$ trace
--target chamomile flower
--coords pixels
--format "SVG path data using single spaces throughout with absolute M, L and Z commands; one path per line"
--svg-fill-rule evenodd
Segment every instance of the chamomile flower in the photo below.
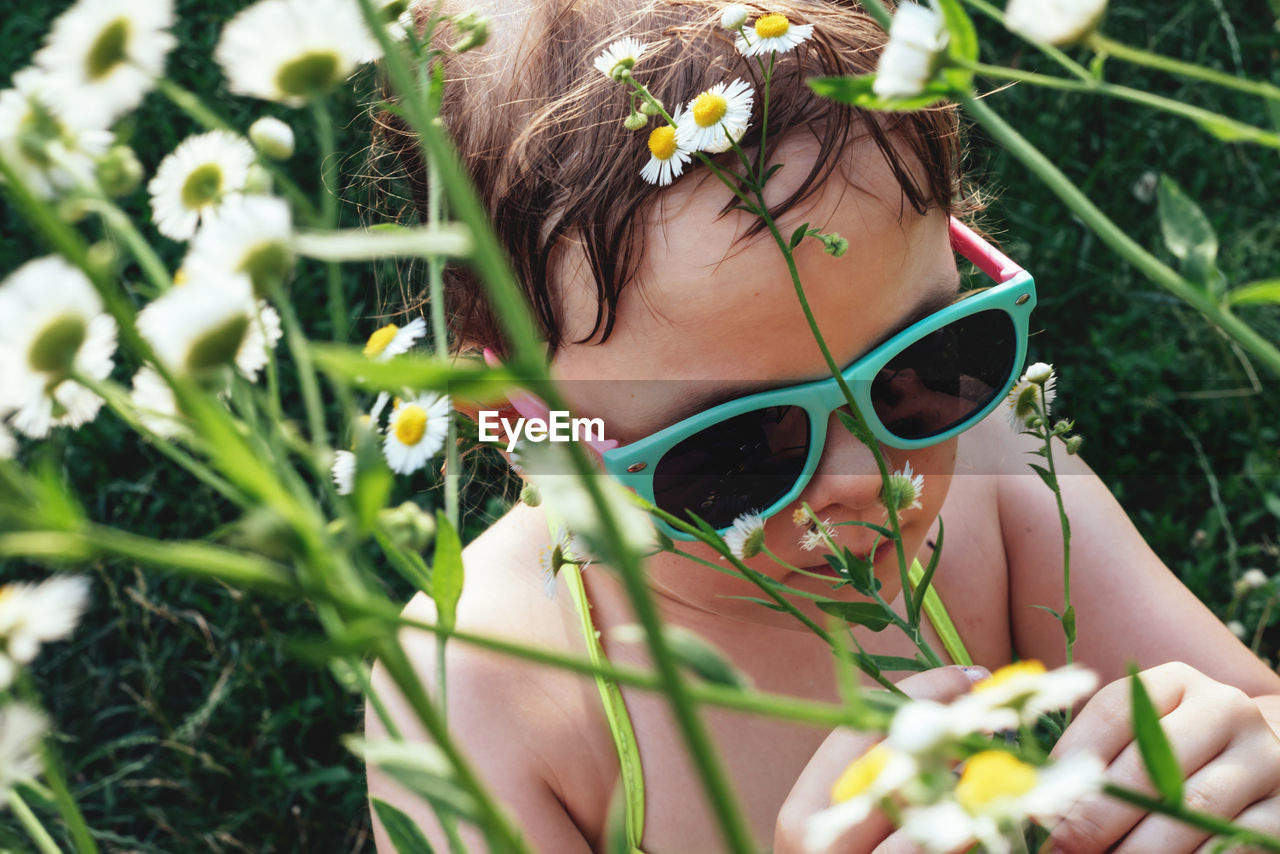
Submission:
M 243 191 L 255 156 L 253 148 L 247 140 L 226 131 L 217 130 L 188 137 L 163 159 L 148 186 L 155 224 L 160 233 L 175 240 L 187 240 L 193 236 L 201 220 L 214 214 L 227 199 Z
M 233 92 L 297 107 L 341 84 L 361 65 L 379 56 L 381 51 L 354 0 L 260 0 L 239 13 L 225 25 L 214 54 Z
M 901 512 L 905 510 L 920 508 L 923 485 L 923 474 L 913 472 L 909 460 L 902 470 L 893 472 L 882 487 L 881 502 L 886 508 Z
M 49 73 L 59 102 L 67 113 L 76 113 L 99 128 L 106 128 L 119 117 L 137 107 L 163 74 L 166 57 L 177 42 L 168 29 L 174 23 L 173 0 L 80 0 L 55 20 L 44 47 L 34 56 L 36 64 Z
M 585 567 L 587 562 L 580 557 L 581 544 L 572 537 L 564 526 L 560 526 L 539 556 L 539 561 L 543 574 L 544 594 L 549 600 L 555 597 L 557 578 L 561 569 L 565 564 L 572 563 Z
M 673 117 L 675 125 L 662 124 L 651 131 L 648 140 L 649 159 L 641 171 L 641 177 L 649 183 L 666 186 L 682 174 L 684 168 L 691 159 L 690 151 L 682 146 L 678 128 L 681 113 L 678 111 Z
M 283 161 L 288 159 L 293 155 L 295 148 L 295 136 L 291 126 L 276 117 L 264 116 L 254 121 L 248 131 L 248 137 L 258 151 L 270 159 Z
M 677 127 L 677 145 L 689 151 L 699 150 L 711 153 L 719 153 L 727 150 L 745 134 L 750 121 L 754 99 L 754 91 L 750 84 L 740 79 L 736 79 L 730 83 L 717 83 L 690 101 L 681 117 Z
M 182 268 L 193 281 L 210 276 L 246 274 L 252 283 L 255 296 L 261 299 L 270 295 L 273 285 L 284 279 L 292 269 L 293 261 L 291 216 L 287 203 L 277 197 L 255 196 L 232 196 L 220 207 L 215 215 L 208 217 L 193 239 Z
M 392 471 L 402 474 L 409 474 L 421 468 L 444 446 L 448 432 L 450 409 L 450 399 L 434 393 L 428 393 L 419 397 L 398 402 L 390 416 L 383 448 L 385 456 Z
M 254 301 L 250 281 L 244 276 L 230 276 L 220 279 L 205 279 L 173 288 L 144 308 L 137 317 L 137 329 L 151 345 L 160 359 L 175 373 L 202 378 L 222 367 L 232 365 L 252 381 L 266 363 L 269 349 L 274 347 L 281 335 L 279 316 L 265 301 Z
M 130 397 L 142 425 L 157 435 L 166 438 L 171 438 L 184 432 L 185 426 L 172 389 L 154 368 L 144 365 L 133 377 Z
M 1043 713 L 1068 707 L 1087 696 L 1098 686 L 1098 676 L 1090 670 L 1072 665 L 1049 671 L 1038 660 L 1024 660 L 998 669 L 987 679 L 975 683 L 971 691 L 952 706 L 971 705 L 979 709 L 1013 709 L 1024 723 L 1032 724 Z
M 799 25 L 790 22 L 786 15 L 779 13 L 771 13 L 758 17 L 750 31 L 743 29 L 735 39 L 735 46 L 742 55 L 749 57 L 788 52 L 812 36 L 814 27 L 810 24 Z
M 746 6 L 739 4 L 730 4 L 723 9 L 720 22 L 722 28 L 733 31 L 739 30 L 745 25 L 750 13 Z
M 1029 818 L 1046 825 L 1065 815 L 1077 800 L 1102 788 L 1105 769 L 1101 760 L 1088 753 L 1073 754 L 1051 765 L 1036 767 L 1005 751 L 993 750 L 978 753 L 968 759 L 954 792 L 954 796 L 929 806 L 904 810 L 901 832 L 929 852 L 946 852 L 955 850 L 971 840 L 977 840 L 989 854 L 1009 854 L 1008 832 L 1019 832 L 1022 823 Z
M 49 77 L 37 68 L 27 68 L 13 75 L 13 88 L 0 91 L 0 156 L 16 173 L 33 194 L 43 199 L 52 199 L 62 192 L 92 180 L 95 172 L 95 159 L 106 154 L 115 139 L 111 132 L 84 123 L 84 117 L 55 109 L 57 95 L 52 92 Z
M 809 528 L 801 535 L 800 544 L 801 548 L 807 551 L 812 551 L 822 548 L 829 548 L 837 533 L 836 529 L 831 523 L 831 519 L 820 520 L 809 519 Z
M 732 554 L 741 560 L 745 560 L 758 555 L 763 546 L 764 534 L 764 520 L 756 510 L 741 515 L 734 519 L 731 529 L 725 533 L 724 539 Z
M 832 806 L 811 816 L 805 825 L 804 848 L 811 851 L 825 851 L 846 831 L 865 820 L 881 799 L 898 789 L 917 775 L 918 765 L 912 757 L 881 743 L 851 763 L 834 783 L 831 792 Z
M 885 743 L 895 749 L 914 756 L 934 755 L 955 741 L 977 732 L 991 732 L 1017 727 L 1018 714 L 1010 709 L 981 707 L 975 704 L 952 703 L 944 704 L 925 699 L 909 701 L 895 712 Z
M 105 380 L 112 370 L 117 334 L 115 320 L 104 312 L 101 300 L 86 276 L 59 256 L 48 256 L 25 263 L 0 284 L 0 411 L 15 410 L 10 422 L 17 430 L 33 438 L 44 438 L 53 426 L 77 427 L 95 417 L 103 400 L 69 377 L 74 372 L 95 380 Z
M 1011 425 L 1017 430 L 1027 429 L 1027 419 L 1036 414 L 1036 406 L 1039 405 L 1041 415 L 1047 423 L 1049 417 L 1050 407 L 1056 396 L 1056 379 L 1051 366 L 1044 363 L 1037 363 L 1028 368 L 1006 397 L 1005 401 Z
M 40 754 L 40 744 L 49 728 L 47 717 L 36 708 L 24 702 L 12 702 L 0 710 L 0 802 L 8 804 L 8 793 L 16 783 L 33 780 L 44 771 Z
M 880 56 L 872 89 L 875 94 L 884 98 L 903 98 L 919 95 L 938 69 L 942 52 L 946 47 L 949 37 L 943 17 L 937 9 L 906 1 L 896 9 L 889 31 L 889 39 Z
M 338 495 L 350 495 L 353 491 L 356 472 L 357 459 L 354 452 L 346 450 L 337 450 L 330 470 Z
M 370 335 L 363 350 L 364 355 L 377 361 L 386 361 L 411 349 L 415 342 L 426 334 L 426 324 L 423 318 L 417 317 L 401 328 L 394 323 L 383 326 Z
M 1099 26 L 1108 4 L 1107 0 L 1009 0 L 1005 13 L 1005 24 L 1008 29 L 1030 40 L 1055 45 L 1076 44 L 1092 33 Z
M 624 71 L 627 75 L 647 50 L 647 45 L 632 37 L 628 37 L 611 43 L 593 62 L 594 67 L 607 77 L 614 80 L 622 79 Z
M 83 576 L 55 575 L 40 583 L 18 582 L 0 586 L 0 689 L 7 688 L 12 681 L 18 667 L 28 664 L 36 658 L 42 644 L 64 639 L 71 634 L 88 604 L 89 580 Z

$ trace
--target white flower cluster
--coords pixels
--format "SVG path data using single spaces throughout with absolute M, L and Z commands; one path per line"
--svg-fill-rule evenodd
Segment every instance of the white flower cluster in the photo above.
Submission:
M 991 677 L 976 684 L 972 692 L 947 705 L 922 699 L 907 703 L 896 712 L 885 740 L 848 766 L 832 787 L 832 806 L 810 818 L 804 842 L 808 850 L 822 851 L 887 800 L 893 802 L 903 835 L 929 853 L 955 851 L 976 840 L 990 854 L 1008 854 L 1010 833 L 1021 833 L 1022 822 L 1030 818 L 1044 823 L 1063 816 L 1079 798 L 1102 787 L 1104 763 L 1088 753 L 1074 754 L 1050 765 L 1034 765 L 1007 750 L 991 749 L 966 756 L 959 776 L 948 772 L 960 741 L 971 734 L 1031 726 L 1040 714 L 1072 705 L 1095 690 L 1098 678 L 1090 671 L 1070 666 L 1049 673 L 1039 662 L 1022 661 L 996 671 Z
M 7 689 L 13 682 L 20 668 L 32 662 L 38 654 L 42 644 L 62 640 L 70 636 L 88 604 L 89 582 L 85 577 L 57 575 L 39 583 L 16 582 L 0 586 L 0 690 Z

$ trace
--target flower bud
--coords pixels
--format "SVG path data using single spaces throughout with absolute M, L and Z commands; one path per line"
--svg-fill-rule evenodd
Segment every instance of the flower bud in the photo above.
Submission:
M 1259 589 L 1267 585 L 1269 580 L 1267 576 L 1261 569 L 1255 568 L 1251 568 L 1244 572 L 1241 577 L 1239 583 L 1247 590 L 1254 590 Z
M 400 548 L 416 553 L 422 552 L 435 536 L 436 528 L 434 518 L 412 501 L 406 501 L 397 507 L 380 510 L 378 516 L 392 542 Z
M 273 183 L 269 172 L 257 162 L 250 166 L 246 176 L 244 192 L 251 195 L 271 195 Z
M 891 24 L 888 43 L 884 48 L 879 59 L 873 93 L 882 98 L 904 98 L 920 95 L 938 69 L 943 51 L 948 41 L 948 35 L 942 15 L 933 8 L 905 2 L 898 7 Z
M 526 482 L 523 487 L 520 494 L 520 501 L 530 507 L 538 507 L 541 503 L 541 493 L 537 486 L 531 482 Z
M 1069 437 L 1065 440 L 1066 451 L 1069 455 L 1073 455 L 1077 454 L 1083 442 L 1083 437 L 1077 435 Z
M 733 31 L 740 30 L 746 23 L 750 11 L 744 6 L 740 4 L 730 4 L 724 8 L 721 17 L 721 26 L 725 29 Z
M 490 22 L 488 17 L 469 12 L 454 20 L 454 27 L 461 37 L 450 46 L 453 52 L 460 54 L 483 46 L 488 41 L 490 34 Z
M 654 102 L 646 101 L 642 102 L 640 106 L 640 112 L 647 116 L 656 116 L 661 115 L 663 105 L 660 100 L 655 99 Z
M 249 139 L 262 155 L 271 159 L 283 161 L 291 157 L 295 149 L 295 138 L 291 127 L 281 120 L 273 117 L 262 117 L 255 121 L 248 130 Z
M 1037 385 L 1045 385 L 1053 376 L 1053 365 L 1041 362 L 1037 362 L 1026 369 L 1025 376 L 1028 381 Z
M 648 120 L 646 116 L 638 112 L 633 112 L 628 116 L 624 122 L 624 126 L 629 130 L 634 131 L 639 131 L 646 127 Z
M 143 167 L 132 148 L 126 145 L 116 144 L 97 162 L 97 175 L 98 181 L 104 192 L 111 197 L 123 197 L 134 191 L 140 184 L 144 174 Z
M 1232 620 L 1226 624 L 1228 629 L 1239 639 L 1244 640 L 1247 635 L 1247 629 L 1240 621 Z
M 1080 42 L 1093 33 L 1100 23 L 1107 7 L 1107 0 L 1009 0 L 1005 13 L 1005 25 L 1011 31 L 1029 40 L 1054 45 L 1065 45 Z
M 819 235 L 824 247 L 824 251 L 828 254 L 834 257 L 841 257 L 847 252 L 849 245 L 849 241 L 838 234 L 833 233 Z

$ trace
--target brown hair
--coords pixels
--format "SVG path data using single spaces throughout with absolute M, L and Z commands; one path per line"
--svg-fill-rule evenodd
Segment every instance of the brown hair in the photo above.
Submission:
M 630 87 L 609 80 L 591 62 L 610 42 L 630 34 L 648 45 L 634 73 L 670 110 L 715 83 L 743 76 L 758 88 L 754 114 L 742 147 L 758 151 L 761 103 L 757 65 L 736 53 L 732 35 L 718 25 L 722 4 L 688 0 L 530 0 L 517 26 L 496 20 L 491 42 L 479 50 L 447 56 L 443 116 L 546 338 L 554 350 L 564 339 L 553 282 L 557 246 L 569 235 L 582 246 L 597 288 L 597 313 L 591 330 L 579 343 L 610 336 L 622 290 L 632 282 L 644 249 L 641 213 L 661 188 L 643 181 L 639 173 L 647 159 L 646 132 L 628 132 L 621 124 L 628 111 Z M 886 34 L 853 0 L 781 0 L 760 11 L 784 12 L 794 23 L 814 23 L 814 36 L 778 60 L 772 77 L 767 147 L 771 152 L 790 130 L 807 129 L 818 141 L 819 153 L 801 185 L 771 211 L 775 217 L 811 196 L 841 162 L 841 153 L 861 134 L 869 134 L 895 174 L 906 202 L 921 214 L 935 205 L 951 213 L 960 192 L 958 116 L 951 105 L 907 113 L 870 113 L 813 95 L 805 81 L 808 77 L 872 73 Z M 473 271 L 455 264 L 445 272 L 445 295 L 454 345 L 481 343 L 505 351 L 500 326 Z M 374 120 L 375 158 L 389 154 L 407 183 L 412 206 L 425 218 L 428 180 L 416 140 L 397 116 L 384 111 Z M 920 186 L 908 156 L 924 167 L 925 186 Z M 435 37 L 447 44 L 448 27 L 441 27 Z

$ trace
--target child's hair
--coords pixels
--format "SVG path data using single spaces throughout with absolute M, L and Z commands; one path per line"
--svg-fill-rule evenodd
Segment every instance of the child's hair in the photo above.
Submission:
M 481 49 L 445 56 L 446 84 L 442 115 L 552 349 L 563 341 L 562 322 L 552 285 L 558 244 L 568 237 L 581 245 L 596 283 L 598 302 L 594 325 L 581 342 L 606 339 L 612 331 L 621 290 L 633 281 L 643 248 L 642 214 L 660 188 L 641 179 L 648 132 L 624 129 L 631 88 L 607 78 L 591 62 L 613 40 L 632 35 L 648 46 L 634 73 L 670 111 L 715 83 L 743 77 L 757 89 L 751 124 L 742 146 L 759 152 L 762 94 L 757 62 L 741 57 L 719 22 L 723 4 L 694 0 L 529 0 L 514 14 L 495 4 L 491 40 Z M 950 105 L 906 113 L 869 113 L 814 95 L 805 82 L 810 77 L 872 73 L 886 35 L 852 0 L 780 0 L 753 12 L 784 12 L 793 22 L 816 24 L 813 37 L 777 60 L 771 84 L 767 147 L 771 152 L 792 129 L 807 129 L 817 141 L 820 151 L 802 184 L 771 212 L 776 216 L 810 197 L 840 164 L 842 154 L 854 140 L 869 134 L 893 171 L 905 199 L 919 214 L 936 205 L 951 214 L 960 196 L 960 137 L 956 112 Z M 445 273 L 445 295 L 455 347 L 483 345 L 505 352 L 500 326 L 474 273 L 460 264 Z M 374 121 L 374 158 L 390 155 L 407 184 L 413 207 L 424 218 L 427 208 L 427 177 L 416 139 L 399 117 L 384 111 Z M 444 46 L 452 36 L 444 24 L 434 36 Z

